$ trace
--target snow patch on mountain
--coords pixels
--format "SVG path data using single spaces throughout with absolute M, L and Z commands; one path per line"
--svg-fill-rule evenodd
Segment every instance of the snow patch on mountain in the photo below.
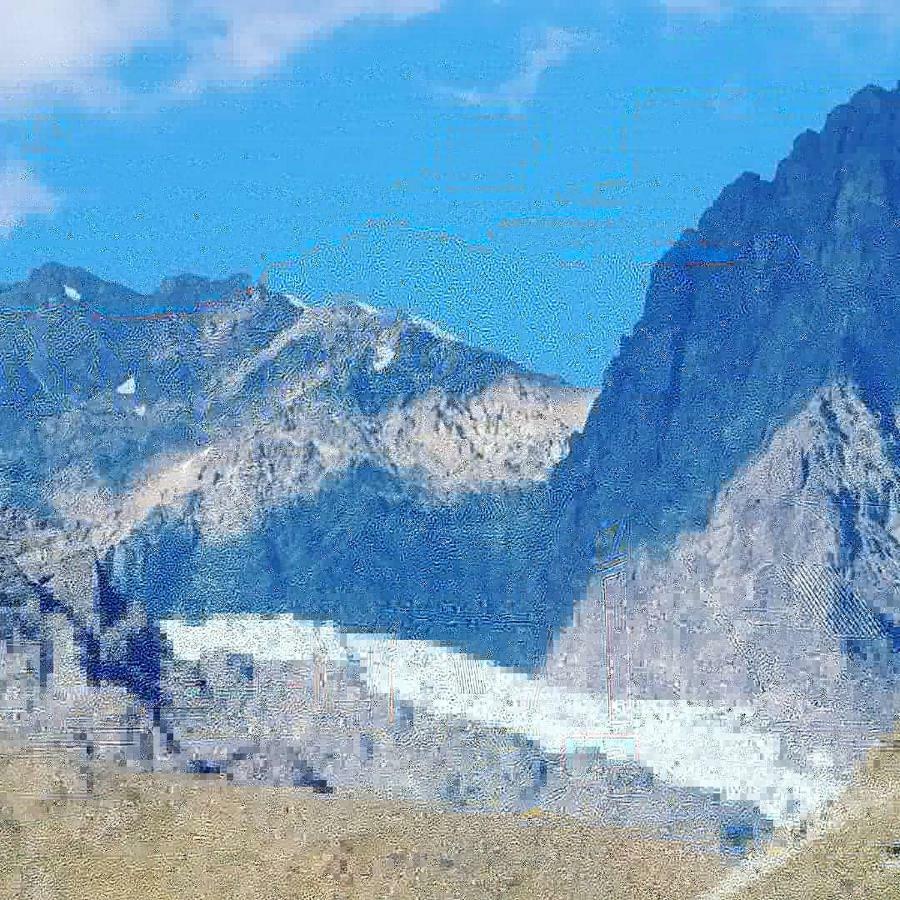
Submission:
M 116 387 L 116 393 L 125 396 L 130 396 L 135 394 L 137 389 L 135 376 L 131 375 L 123 382 Z
M 292 293 L 281 293 L 280 296 L 282 296 L 289 304 L 298 309 L 303 310 L 307 309 L 309 304 L 304 299 L 297 295 Z
M 376 372 L 381 372 L 388 368 L 396 357 L 396 351 L 394 347 L 386 343 L 378 343 L 375 348 L 375 357 L 373 363 L 373 370 Z
M 443 328 L 432 321 L 418 316 L 408 319 L 411 323 L 421 328 L 436 338 L 453 343 L 460 343 L 460 338 L 456 335 Z
M 388 635 L 344 633 L 329 623 L 318 625 L 287 616 L 246 616 L 213 616 L 197 626 L 176 619 L 160 623 L 177 659 L 196 660 L 217 652 L 244 653 L 263 661 L 326 660 L 339 665 L 358 664 L 363 682 L 375 693 L 393 697 L 433 716 L 471 722 L 523 735 L 551 753 L 561 754 L 592 750 L 611 760 L 638 761 L 666 781 L 680 786 L 721 791 L 726 800 L 752 802 L 776 823 L 795 821 L 838 793 L 839 783 L 820 772 L 814 777 L 782 765 L 778 736 L 748 727 L 746 709 L 647 701 L 609 710 L 605 694 L 572 691 L 432 642 L 396 639 Z

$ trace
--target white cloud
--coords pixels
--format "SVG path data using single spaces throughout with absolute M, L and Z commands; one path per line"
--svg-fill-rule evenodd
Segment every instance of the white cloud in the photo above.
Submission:
M 188 9 L 188 19 L 193 31 L 202 34 L 192 48 L 192 60 L 179 86 L 181 90 L 197 90 L 209 84 L 254 79 L 277 70 L 295 52 L 329 36 L 347 23 L 362 18 L 379 18 L 401 22 L 439 9 L 444 0 L 296 0 L 263 0 L 250 4 L 243 0 L 193 0 Z
M 54 194 L 39 181 L 23 163 L 15 161 L 6 164 L 5 168 L 0 169 L 0 238 L 7 237 L 13 229 L 21 225 L 29 216 L 52 213 L 56 209 L 58 201 Z
M 114 102 L 119 89 L 109 79 L 109 72 L 140 43 L 165 35 L 170 19 L 169 0 L 27 0 L 27 2 L 3 3 L 3 19 L 0 31 L 0 95 L 13 110 L 27 106 L 42 93 L 48 91 L 73 95 L 81 102 L 92 105 Z
M 181 93 L 199 91 L 213 83 L 228 84 L 241 83 L 270 74 L 284 64 L 290 55 L 359 18 L 378 18 L 399 22 L 440 9 L 443 0 L 190 0 L 31 0 L 3 3 L 0 36 L 0 108 L 13 113 L 26 110 L 46 94 L 63 94 L 87 106 L 114 108 L 130 100 L 116 76 L 117 70 L 136 50 L 161 42 L 180 49 L 186 63 L 174 89 Z
M 189 96 L 214 85 L 231 86 L 249 83 L 277 72 L 291 56 L 354 21 L 368 18 L 400 23 L 439 10 L 448 0 L 14 0 L 1 0 L 0 13 L 0 115 L 26 112 L 49 95 L 63 95 L 83 105 L 103 109 L 125 108 L 136 101 L 117 77 L 124 62 L 138 50 L 165 44 L 168 59 L 181 58 L 185 63 L 163 95 Z M 820 28 L 829 21 L 844 26 L 851 18 L 863 16 L 889 27 L 900 25 L 899 0 L 655 0 L 667 14 L 721 20 L 739 9 L 763 14 L 790 13 L 806 15 Z M 442 92 L 460 104 L 520 110 L 533 98 L 546 71 L 563 64 L 587 40 L 583 34 L 562 28 L 547 28 L 526 48 L 519 72 L 490 90 L 448 88 Z
M 536 95 L 542 78 L 548 71 L 565 63 L 574 51 L 586 46 L 590 42 L 586 35 L 579 32 L 557 27 L 543 29 L 537 41 L 526 49 L 520 69 L 514 76 L 491 90 L 446 88 L 440 92 L 462 105 L 504 108 L 512 112 L 520 112 Z

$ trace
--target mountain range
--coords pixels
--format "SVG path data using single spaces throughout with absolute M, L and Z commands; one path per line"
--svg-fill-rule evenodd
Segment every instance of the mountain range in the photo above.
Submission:
M 569 688 L 605 694 L 612 716 L 655 702 L 737 711 L 748 726 L 781 741 L 777 766 L 834 781 L 896 717 L 900 605 L 900 497 L 898 493 L 900 377 L 900 92 L 867 87 L 830 114 L 821 131 L 802 134 L 770 180 L 745 172 L 654 267 L 642 316 L 608 368 L 599 392 L 574 388 L 459 341 L 419 318 L 348 301 L 317 307 L 241 276 L 217 282 L 181 275 L 146 297 L 64 265 L 48 264 L 0 293 L 0 464 L 10 575 L 31 598 L 20 634 L 34 634 L 41 616 L 63 616 L 84 651 L 92 681 L 118 684 L 152 705 L 162 664 L 141 669 L 155 621 L 166 617 L 201 622 L 216 614 L 291 613 L 299 618 L 449 645 Z
M 145 298 L 79 271 L 48 264 L 0 296 L 7 322 L 3 355 L 6 435 L 3 485 L 8 501 L 88 529 L 99 556 L 116 555 L 120 588 L 158 614 L 216 611 L 288 611 L 358 627 L 396 628 L 406 636 L 442 636 L 474 646 L 490 604 L 494 581 L 525 563 L 531 544 L 527 531 L 540 496 L 534 491 L 566 451 L 571 432 L 582 425 L 595 393 L 527 372 L 503 357 L 462 344 L 425 320 L 356 303 L 311 308 L 239 276 L 219 283 L 186 276 L 168 281 L 153 295 Z M 481 653 L 513 659 L 520 653 L 496 644 L 481 645 Z M 466 556 L 474 562 L 462 581 L 453 572 Z M 520 547 L 519 559 L 506 559 L 512 546 Z M 448 603 L 460 606 L 459 617 L 447 613 Z M 122 554 L 142 560 L 123 567 Z M 239 573 L 226 560 L 242 557 Z

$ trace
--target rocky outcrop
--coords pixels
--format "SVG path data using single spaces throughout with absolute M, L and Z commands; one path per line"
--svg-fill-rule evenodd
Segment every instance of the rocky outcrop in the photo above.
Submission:
M 219 283 L 184 275 L 167 281 L 155 295 L 142 296 L 78 270 L 48 264 L 0 296 L 7 322 L 0 345 L 5 466 L 8 493 L 62 505 L 67 515 L 86 505 L 86 488 L 115 495 L 150 489 L 157 479 L 163 496 L 176 478 L 169 469 L 197 471 L 191 458 L 215 452 L 222 465 L 207 467 L 217 483 L 229 481 L 232 469 L 246 469 L 239 493 L 265 482 L 275 486 L 267 504 L 298 494 L 314 494 L 325 476 L 364 459 L 445 495 L 540 481 L 566 452 L 570 434 L 582 425 L 596 394 L 527 372 L 500 356 L 463 345 L 424 320 L 361 306 L 298 307 L 239 276 Z
M 898 710 L 896 649 L 900 646 L 900 602 L 895 588 L 900 555 L 900 481 L 890 446 L 872 413 L 849 385 L 835 385 L 818 392 L 804 410 L 776 433 L 764 451 L 721 490 L 706 528 L 682 534 L 664 557 L 637 548 L 621 576 L 626 597 L 616 597 L 598 575 L 576 613 L 574 625 L 558 637 L 547 671 L 558 678 L 577 671 L 588 687 L 607 688 L 607 652 L 615 654 L 614 669 L 626 668 L 615 698 L 624 703 L 650 698 L 685 701 L 699 706 L 729 705 L 747 708 L 752 720 L 765 729 L 784 734 L 785 763 L 844 771 L 863 741 L 872 741 L 889 729 Z M 612 629 L 617 604 L 623 621 Z
M 601 521 L 628 520 L 636 540 L 649 544 L 671 541 L 680 530 L 706 525 L 715 495 L 820 388 L 842 377 L 851 379 L 889 433 L 894 429 L 893 410 L 900 398 L 900 365 L 892 349 L 900 336 L 896 286 L 900 262 L 900 91 L 866 88 L 829 115 L 822 132 L 803 133 L 770 182 L 747 172 L 726 189 L 693 229 L 688 230 L 654 268 L 643 315 L 606 372 L 602 403 L 593 410 L 583 434 L 561 467 L 555 484 L 570 497 L 562 539 L 580 549 L 582 566 Z

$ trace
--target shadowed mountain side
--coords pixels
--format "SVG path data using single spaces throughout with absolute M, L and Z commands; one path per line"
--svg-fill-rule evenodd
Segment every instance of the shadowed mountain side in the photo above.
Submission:
M 724 190 L 693 231 L 687 231 L 654 269 L 642 318 L 609 367 L 603 383 L 603 403 L 596 405 L 583 432 L 554 476 L 557 489 L 571 498 L 564 508 L 554 589 L 576 595 L 586 585 L 595 535 L 604 522 L 628 521 L 635 542 L 665 550 L 680 531 L 705 526 L 715 495 L 788 419 L 799 412 L 818 388 L 842 376 L 852 379 L 888 434 L 894 434 L 894 408 L 900 396 L 900 360 L 893 350 L 900 340 L 900 310 L 896 288 L 900 270 L 900 93 L 869 87 L 830 114 L 821 133 L 805 132 L 769 182 L 747 172 Z
M 611 670 L 617 700 L 675 699 L 702 706 L 720 704 L 746 707 L 753 723 L 783 734 L 782 754 L 785 765 L 843 771 L 877 735 L 890 728 L 900 708 L 897 686 L 900 615 L 897 586 L 900 573 L 900 481 L 890 442 L 878 427 L 877 417 L 846 384 L 819 391 L 805 410 L 776 433 L 764 452 L 720 491 L 707 528 L 682 534 L 665 558 L 638 551 L 614 580 L 618 596 L 597 578 L 576 611 L 574 624 L 557 638 L 546 667 L 552 677 L 587 688 L 605 688 Z
M 0 340 L 0 433 L 0 497 L 39 512 L 58 524 L 91 534 L 86 544 L 99 557 L 117 560 L 108 572 L 109 588 L 129 602 L 144 599 L 151 614 L 179 612 L 193 618 L 214 611 L 291 611 L 348 625 L 454 641 L 490 657 L 494 649 L 506 662 L 530 666 L 541 656 L 550 630 L 566 621 L 566 610 L 549 608 L 538 576 L 546 567 L 553 504 L 539 487 L 583 422 L 595 394 L 527 371 L 499 355 L 464 345 L 427 321 L 355 303 L 317 308 L 249 284 L 244 275 L 217 283 L 191 275 L 171 279 L 146 297 L 73 268 L 48 263 L 0 295 L 6 329 Z
M 552 527 L 553 509 L 541 488 L 501 494 L 469 494 L 449 502 L 437 502 L 426 491 L 367 463 L 344 473 L 328 477 L 315 497 L 299 498 L 268 510 L 253 531 L 218 540 L 201 535 L 202 499 L 177 510 L 153 513 L 140 528 L 110 551 L 108 564 L 118 587 L 130 597 L 141 600 L 155 616 L 182 616 L 194 620 L 214 612 L 291 612 L 304 619 L 333 620 L 345 628 L 396 633 L 399 637 L 437 640 L 460 646 L 473 654 L 511 666 L 534 668 L 544 655 L 550 631 L 566 623 L 570 609 L 544 593 L 538 576 L 529 581 L 522 573 L 541 573 L 548 564 L 546 533 Z

